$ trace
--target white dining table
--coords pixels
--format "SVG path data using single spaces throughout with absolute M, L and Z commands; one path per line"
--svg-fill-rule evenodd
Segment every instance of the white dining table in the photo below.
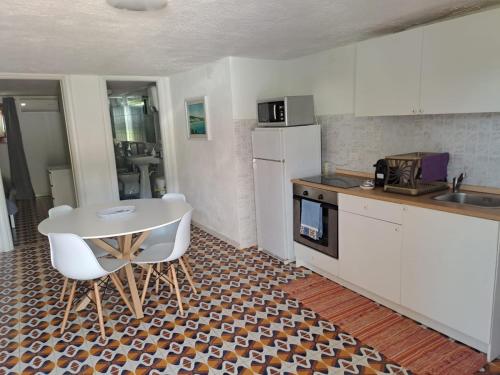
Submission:
M 166 201 L 161 199 L 138 199 L 134 200 L 118 201 L 97 205 L 91 205 L 77 208 L 63 215 L 43 220 L 38 227 L 39 232 L 45 235 L 52 233 L 73 233 L 84 239 L 88 239 L 117 258 L 131 260 L 134 255 L 152 230 L 180 221 L 183 215 L 193 208 L 187 203 Z M 135 316 L 140 319 L 143 317 L 143 311 L 131 263 L 128 263 L 124 268 L 131 295 Z M 134 206 L 133 212 L 110 215 L 102 218 L 100 214 L 105 210 L 116 207 L 124 207 L 127 206 Z M 106 238 L 116 238 L 118 243 L 117 248 L 102 240 Z

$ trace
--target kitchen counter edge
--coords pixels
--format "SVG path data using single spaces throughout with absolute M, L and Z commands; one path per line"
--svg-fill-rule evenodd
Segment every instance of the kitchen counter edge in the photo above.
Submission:
M 445 193 L 447 191 L 440 191 L 418 196 L 410 196 L 388 192 L 384 192 L 382 187 L 371 190 L 364 190 L 359 187 L 351 188 L 344 188 L 310 182 L 299 179 L 292 179 L 291 182 L 314 188 L 366 198 L 384 201 L 398 204 L 407 205 L 430 209 L 463 215 L 496 221 L 500 221 L 500 208 L 489 208 L 477 207 L 449 202 L 441 202 L 431 199 L 434 197 Z M 462 191 L 467 193 L 467 190 Z

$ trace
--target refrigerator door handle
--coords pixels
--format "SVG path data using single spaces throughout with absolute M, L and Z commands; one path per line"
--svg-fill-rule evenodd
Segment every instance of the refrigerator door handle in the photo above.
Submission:
M 259 158 L 253 158 L 253 162 L 255 165 L 256 161 L 256 160 L 260 160 L 274 162 L 285 163 L 285 160 L 284 159 L 278 160 L 273 159 Z

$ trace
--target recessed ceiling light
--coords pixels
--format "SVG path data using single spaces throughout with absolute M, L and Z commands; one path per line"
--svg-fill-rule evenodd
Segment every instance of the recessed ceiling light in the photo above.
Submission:
M 167 0 L 107 0 L 108 4 L 118 9 L 122 9 L 134 11 L 150 11 L 163 9 L 167 4 Z
M 23 108 L 24 107 L 27 105 L 25 102 L 21 102 L 20 104 Z

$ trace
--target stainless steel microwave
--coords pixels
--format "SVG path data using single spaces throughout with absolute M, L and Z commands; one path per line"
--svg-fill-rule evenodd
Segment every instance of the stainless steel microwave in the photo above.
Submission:
M 306 95 L 302 96 L 287 96 L 278 98 L 257 100 L 258 125 L 262 127 L 273 127 L 294 126 L 314 124 L 314 104 L 313 95 Z

